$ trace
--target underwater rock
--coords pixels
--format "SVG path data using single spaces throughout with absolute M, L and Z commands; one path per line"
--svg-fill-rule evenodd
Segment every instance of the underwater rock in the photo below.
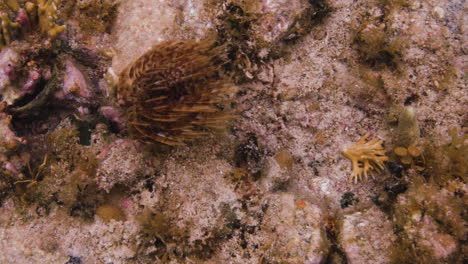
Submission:
M 240 220 L 245 214 L 241 208 L 241 200 L 238 194 L 233 190 L 231 182 L 223 180 L 223 175 L 232 170 L 231 165 L 224 160 L 217 157 L 205 147 L 191 149 L 190 154 L 180 148 L 176 151 L 180 158 L 171 158 L 165 161 L 161 167 L 158 176 L 150 187 L 151 193 L 145 190 L 142 193 L 144 209 L 151 212 L 144 213 L 140 219 L 145 240 L 151 239 L 148 245 L 142 248 L 139 256 L 149 255 L 149 260 L 142 262 L 149 263 L 162 259 L 164 254 L 175 263 L 186 263 L 189 259 L 200 259 L 200 263 L 212 263 L 210 259 L 220 252 L 221 247 L 231 254 L 236 254 L 240 250 L 223 247 L 224 243 L 235 242 L 242 239 L 240 233 L 246 226 L 246 222 Z M 181 160 L 192 165 L 186 166 L 180 164 Z M 205 166 L 207 161 L 214 166 Z M 259 220 L 253 215 L 254 221 Z M 150 177 L 148 182 L 152 181 Z
M 60 99 L 73 95 L 88 99 L 93 96 L 92 87 L 89 80 L 80 68 L 79 64 L 70 59 L 65 59 L 65 70 L 62 93 L 55 94 Z
M 465 213 L 463 193 L 467 190 L 466 184 L 458 181 L 452 181 L 447 183 L 448 187 L 442 189 L 436 185 L 425 183 L 417 183 L 410 187 L 408 192 L 399 196 L 395 208 L 395 217 L 398 225 L 401 226 L 406 235 L 404 241 L 406 246 L 416 244 L 415 250 L 416 255 L 422 258 L 422 261 L 433 261 L 433 263 L 446 263 L 447 260 L 451 263 L 457 263 L 457 253 L 460 249 L 459 242 L 465 238 L 466 234 L 465 222 L 463 219 Z
M 42 76 L 41 75 L 38 71 L 34 70 L 33 70 L 29 72 L 28 78 L 23 86 L 23 93 L 28 94 L 32 94 L 34 91 L 38 82 L 39 82 Z
M 16 99 L 20 97 L 20 93 L 11 83 L 15 76 L 15 68 L 20 58 L 18 53 L 14 49 L 8 48 L 3 48 L 0 52 L 0 93 L 3 97 L 3 101 L 7 102 L 8 104 L 12 104 Z
M 3 135 L 0 139 L 0 153 L 3 153 L 14 149 L 20 144 L 25 143 L 25 140 L 16 136 L 14 132 L 10 129 L 10 122 L 12 117 L 11 116 L 4 113 L 0 113 L 0 135 Z
M 116 127 L 119 132 L 123 132 L 126 130 L 126 126 L 125 111 L 122 110 L 118 108 L 110 106 L 104 106 L 99 108 L 99 112 L 107 119 L 111 121 Z
M 416 226 L 415 233 L 411 232 L 410 235 L 418 237 L 417 242 L 422 248 L 431 252 L 433 256 L 437 259 L 445 259 L 455 252 L 458 246 L 458 244 L 454 237 L 448 234 L 443 233 L 439 231 L 437 225 L 432 217 L 428 216 L 424 216 L 421 220 L 421 225 Z
M 269 206 L 264 219 L 262 240 L 264 240 L 266 250 L 264 257 L 267 263 L 291 263 L 298 264 L 302 263 L 319 264 L 324 260 L 324 254 L 327 250 L 326 245 L 326 239 L 322 227 L 323 214 L 321 209 L 315 205 L 303 200 L 296 200 L 293 194 L 279 194 L 270 196 Z
M 12 35 L 11 44 L 0 53 L 18 53 L 11 66 L 0 63 L 0 93 L 5 99 L 0 105 L 6 112 L 0 116 L 0 135 L 16 140 L 11 149 L 0 150 L 0 263 L 129 263 L 289 263 L 294 264 L 355 263 L 461 263 L 467 252 L 464 202 L 466 198 L 465 168 L 466 137 L 458 136 L 449 143 L 444 136 L 448 127 L 456 126 L 466 130 L 466 114 L 462 106 L 467 96 L 463 72 L 463 0 L 441 1 L 436 11 L 434 1 L 412 1 L 242 0 L 114 0 L 0 0 L 0 4 L 20 2 L 16 10 L 7 11 L 12 21 L 22 25 Z M 219 136 L 211 135 L 181 147 L 145 146 L 125 138 L 126 116 L 118 107 L 112 107 L 111 89 L 96 89 L 112 59 L 112 66 L 117 76 L 134 60 L 159 43 L 169 40 L 203 41 L 207 38 L 229 51 L 222 67 L 227 77 L 240 75 L 239 88 L 226 109 L 216 105 L 219 110 L 239 109 L 237 120 Z M 348 162 L 339 156 L 339 150 L 352 137 L 365 131 L 380 135 L 390 144 L 385 149 L 404 148 L 404 157 L 389 152 L 391 174 L 355 185 L 347 181 Z M 385 120 L 388 113 L 405 105 L 417 107 L 418 118 L 408 116 L 408 121 Z M 426 159 L 424 170 L 416 170 L 394 158 L 408 157 Z M 400 130 L 413 127 L 417 118 L 420 132 L 408 129 L 403 138 L 421 138 L 401 146 L 397 138 Z M 110 2 L 119 2 L 118 18 L 113 26 L 113 10 L 103 10 Z M 320 26 L 321 18 L 327 4 L 333 5 L 333 12 Z M 362 155 L 356 166 L 378 166 Z M 410 50 L 394 41 L 409 35 Z M 50 19 L 38 13 L 38 3 L 49 9 Z M 15 135 L 27 137 L 29 145 L 20 145 Z M 378 152 L 383 150 L 382 142 L 377 141 Z M 107 51 L 115 44 L 116 55 Z M 161 65 L 157 57 L 152 69 Z M 23 5 L 27 13 L 18 13 Z M 51 40 L 62 29 L 67 30 Z M 32 29 L 27 31 L 28 18 Z
M 148 166 L 140 149 L 137 141 L 120 139 L 105 146 L 104 145 L 102 151 L 97 158 L 100 159 L 99 166 L 97 170 L 97 180 L 99 187 L 108 191 L 116 184 L 124 184 L 122 185 L 130 184 L 141 176 L 150 174 L 153 169 Z
M 263 188 L 268 191 L 277 191 L 284 190 L 287 186 L 288 182 L 292 175 L 291 171 L 292 163 L 286 167 L 279 162 L 276 158 L 271 157 L 266 160 L 266 164 L 264 172 L 264 177 L 261 178 L 260 183 Z
M 198 32 L 191 32 L 189 39 L 200 39 L 211 28 L 213 28 L 213 20 L 215 19 L 216 11 L 210 12 L 205 12 L 205 6 L 209 6 L 205 0 L 199 1 L 176 0 L 170 1 L 134 0 L 132 1 L 121 1 L 118 11 L 116 23 L 113 29 L 113 33 L 116 37 L 115 46 L 116 54 L 113 58 L 112 63 L 112 67 L 117 74 L 133 61 L 157 44 L 163 41 L 173 39 L 184 39 L 185 32 L 181 32 L 180 28 L 194 29 Z
M 339 238 L 341 246 L 342 245 L 349 263 L 353 264 L 368 263 L 389 263 L 390 257 L 390 251 L 394 245 L 396 238 L 393 232 L 391 222 L 384 213 L 375 206 L 367 210 L 350 214 L 344 216 L 341 232 Z
M 282 37 L 293 37 L 291 36 L 285 36 L 302 12 L 308 7 L 310 1 L 304 0 L 273 0 L 271 1 L 262 1 L 258 10 L 262 15 L 257 24 L 253 27 L 257 34 L 262 37 L 265 41 L 270 43 L 276 41 Z

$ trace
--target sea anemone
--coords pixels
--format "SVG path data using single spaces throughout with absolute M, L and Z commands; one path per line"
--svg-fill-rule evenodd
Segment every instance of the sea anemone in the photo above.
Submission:
M 385 154 L 385 150 L 382 145 L 383 141 L 376 138 L 371 140 L 367 142 L 366 141 L 370 134 L 367 133 L 357 142 L 354 143 L 350 146 L 342 150 L 343 155 L 352 161 L 352 172 L 350 176 L 350 181 L 357 183 L 358 180 L 361 180 L 368 177 L 368 171 L 373 169 L 380 172 L 384 167 L 384 162 L 389 160 Z
M 157 142 L 169 145 L 181 145 L 206 133 L 208 129 L 219 129 L 224 127 L 225 121 L 232 118 L 232 113 L 222 110 L 222 104 L 226 103 L 233 91 L 233 87 L 221 74 L 220 69 L 223 61 L 222 48 L 213 46 L 213 42 L 207 41 L 178 40 L 164 42 L 155 46 L 122 71 L 118 76 L 117 91 L 118 103 L 126 108 L 128 127 L 129 132 L 132 137 L 143 142 L 153 143 Z

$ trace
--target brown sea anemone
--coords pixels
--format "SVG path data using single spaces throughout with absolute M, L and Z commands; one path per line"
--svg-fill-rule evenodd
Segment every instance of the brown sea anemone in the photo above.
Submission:
M 132 137 L 141 141 L 152 143 L 158 142 L 170 145 L 181 145 L 206 133 L 210 129 L 219 129 L 224 127 L 226 121 L 233 117 L 232 113 L 223 110 L 222 105 L 227 102 L 234 89 L 232 85 L 221 75 L 220 70 L 223 58 L 221 48 L 214 48 L 212 42 L 206 41 L 178 40 L 180 41 L 168 41 L 157 45 L 140 57 L 120 73 L 117 88 L 117 101 L 127 109 L 127 119 L 129 132 Z

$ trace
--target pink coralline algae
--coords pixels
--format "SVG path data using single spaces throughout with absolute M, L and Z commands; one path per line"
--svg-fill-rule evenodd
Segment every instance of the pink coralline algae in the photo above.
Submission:
M 8 163 L 7 161 L 3 167 L 4 168 L 14 174 L 19 175 L 20 173 L 16 167 L 13 163 L 8 161 Z
M 78 65 L 70 59 L 65 60 L 65 73 L 64 78 L 63 87 L 62 91 L 58 92 L 55 96 L 60 99 L 64 99 L 74 95 L 79 97 L 88 99 L 92 97 L 93 94 L 91 90 L 91 86 L 89 81 L 87 77 L 83 74 Z
M 15 67 L 12 62 L 11 64 L 10 62 L 8 63 L 7 63 L 3 69 L 3 73 L 7 76 L 10 81 L 14 80 L 16 77 Z
M 115 124 L 118 131 L 123 132 L 126 130 L 125 119 L 125 112 L 117 108 L 109 106 L 104 106 L 99 109 L 99 111 L 105 118 L 109 120 Z
M 97 171 L 97 180 L 99 187 L 107 191 L 109 191 L 116 184 L 124 184 L 122 185 L 130 184 L 137 179 L 139 175 L 151 173 L 152 169 L 148 165 L 147 161 L 143 156 L 141 149 L 141 145 L 138 141 L 132 140 L 125 140 L 119 139 L 102 147 L 102 151 L 96 156 L 100 162 Z
M 21 26 L 24 30 L 29 31 L 31 27 L 30 19 L 29 18 L 25 10 L 23 9 L 19 9 L 18 12 L 18 14 L 16 18 L 16 21 L 21 24 Z
M 25 94 L 29 94 L 33 93 L 37 84 L 40 80 L 41 79 L 41 75 L 38 71 L 34 70 L 33 70 L 29 72 L 29 74 L 28 78 L 23 86 L 23 91 Z
M 436 224 L 433 219 L 429 216 L 424 216 L 420 225 L 415 228 L 420 239 L 419 244 L 431 252 L 438 259 L 443 259 L 449 256 L 454 253 L 457 248 L 457 244 L 453 237 L 447 234 L 439 232 Z

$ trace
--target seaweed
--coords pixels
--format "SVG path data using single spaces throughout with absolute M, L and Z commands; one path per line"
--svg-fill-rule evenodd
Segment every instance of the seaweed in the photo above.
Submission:
M 449 163 L 447 172 L 453 176 L 462 180 L 466 181 L 467 172 L 468 166 L 468 145 L 466 141 L 468 140 L 468 135 L 459 136 L 459 128 L 451 128 L 449 132 L 451 139 L 450 143 L 442 147 L 449 160 Z
M 190 259 L 198 261 L 202 263 L 213 257 L 214 252 L 218 250 L 225 241 L 232 239 L 238 229 L 240 233 L 247 232 L 248 227 L 242 223 L 237 214 L 236 209 L 227 204 L 220 204 L 218 209 L 221 213 L 213 225 L 203 230 L 203 237 L 195 240 L 191 240 L 191 229 L 194 223 L 190 221 L 181 222 L 176 210 L 170 205 L 175 201 L 171 191 L 166 188 L 163 192 L 168 191 L 158 203 L 154 209 L 146 209 L 136 217 L 140 225 L 140 230 L 139 237 L 141 241 L 137 250 L 137 257 L 146 263 L 150 260 L 154 262 L 155 260 L 165 263 L 170 261 L 185 262 Z
M 453 193 L 444 191 L 436 184 L 425 182 L 425 179 L 421 177 L 413 178 L 411 183 L 407 188 L 408 194 L 398 203 L 393 206 L 393 210 L 394 228 L 397 232 L 398 236 L 397 246 L 394 250 L 392 256 L 392 263 L 458 263 L 463 256 L 460 249 L 457 249 L 443 260 L 434 261 L 434 257 L 430 246 L 425 246 L 424 242 L 419 242 L 424 239 L 419 236 L 425 236 L 423 226 L 433 226 L 433 232 L 446 236 L 450 236 L 458 240 L 461 245 L 465 238 L 466 232 L 464 224 L 464 202 L 462 198 L 458 197 Z M 436 243 L 434 247 L 443 248 L 443 245 Z
M 359 22 L 354 27 L 354 41 L 356 44 L 356 48 L 360 55 L 361 61 L 364 64 L 376 70 L 389 69 L 398 72 L 401 64 L 401 59 L 409 43 L 407 39 L 394 34 L 394 30 L 387 26 L 389 23 L 389 17 L 401 7 L 405 6 L 407 1 L 392 1 L 382 0 L 380 3 L 380 8 L 383 14 L 376 17 L 371 16 L 369 13 L 365 13 Z
M 90 222 L 94 220 L 94 216 L 98 207 L 102 200 L 102 196 L 98 190 L 98 187 L 94 184 L 89 185 L 87 184 L 83 186 L 78 185 L 76 186 L 78 190 L 75 201 L 73 202 L 69 208 L 69 215 L 73 217 L 79 217 L 86 221 L 90 221 Z
M 118 1 L 114 0 L 91 0 L 87 1 L 67 1 L 67 2 L 64 8 L 67 17 L 73 17 L 77 19 L 80 29 L 84 32 L 92 34 L 101 33 L 110 33 L 113 24 L 117 16 L 117 10 L 119 5 Z
M 227 61 L 224 65 L 225 71 L 231 73 L 236 83 L 243 83 L 253 79 L 260 65 L 271 59 L 275 59 L 288 54 L 288 46 L 297 42 L 312 31 L 318 25 L 324 22 L 326 18 L 332 10 L 327 0 L 310 0 L 308 7 L 303 10 L 294 19 L 293 23 L 276 39 L 270 42 L 255 33 L 255 27 L 262 18 L 263 14 L 257 11 L 256 5 L 255 1 L 239 1 L 231 1 L 226 7 L 223 13 L 219 18 L 222 22 L 217 28 L 217 44 L 226 47 L 228 51 Z M 263 54 L 266 48 L 266 55 Z
M 429 177 L 440 186 L 444 186 L 448 184 L 450 180 L 460 180 L 466 183 L 467 179 L 468 155 L 468 143 L 467 145 L 468 135 L 459 135 L 459 129 L 455 127 L 449 130 L 449 133 L 451 137 L 451 141 L 446 144 L 438 146 L 435 140 L 429 140 L 424 147 L 424 154 L 426 158 Z
M 407 47 L 407 42 L 399 38 L 391 39 L 389 38 L 389 34 L 383 27 L 370 23 L 364 24 L 357 30 L 355 41 L 357 44 L 357 48 L 361 55 L 362 61 L 373 68 L 380 69 L 385 66 L 392 70 L 396 70 L 401 60 L 403 50 Z
M 327 0 L 308 0 L 310 6 L 303 11 L 296 17 L 294 21 L 282 35 L 281 40 L 289 44 L 295 43 L 299 40 L 304 36 L 309 34 L 316 26 L 322 24 L 328 16 L 333 10 L 329 4 Z
M 224 70 L 233 74 L 233 78 L 235 82 L 240 83 L 247 81 L 253 77 L 251 71 L 254 64 L 259 62 L 256 55 L 258 51 L 256 45 L 249 45 L 250 42 L 256 43 L 252 36 L 252 26 L 258 19 L 258 15 L 249 10 L 248 6 L 240 3 L 232 2 L 226 8 L 224 14 L 219 18 L 224 22 L 217 27 L 218 37 L 217 44 L 221 46 L 226 46 L 227 52 L 227 60 L 224 66 Z

